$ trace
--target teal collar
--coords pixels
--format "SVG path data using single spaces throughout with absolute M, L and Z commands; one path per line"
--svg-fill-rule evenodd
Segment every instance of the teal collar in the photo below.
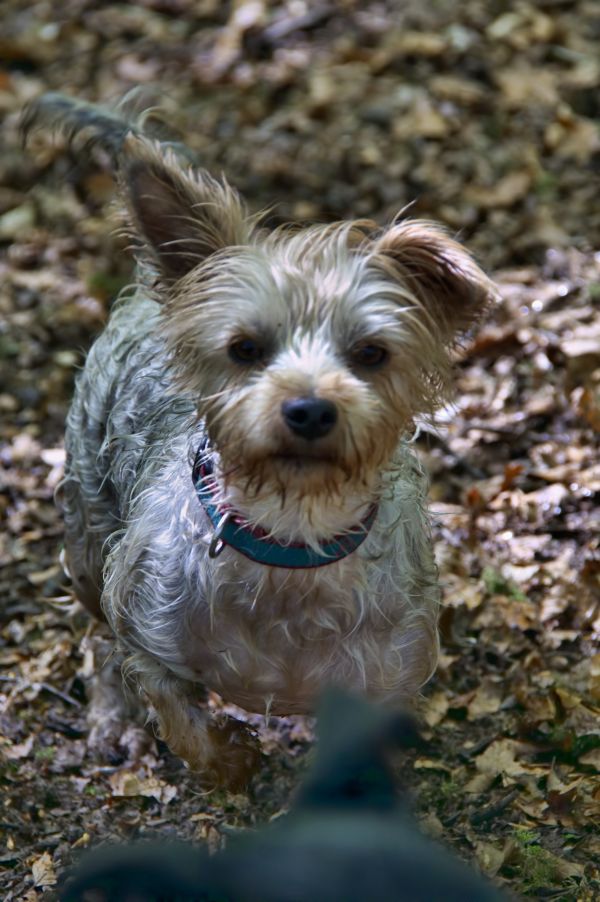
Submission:
M 251 560 L 268 566 L 292 569 L 303 569 L 316 568 L 334 563 L 348 556 L 363 543 L 376 518 L 378 510 L 377 504 L 372 504 L 361 522 L 352 530 L 321 544 L 319 552 L 303 543 L 282 543 L 274 539 L 259 527 L 249 527 L 234 510 L 215 501 L 215 484 L 212 465 L 205 442 L 197 452 L 193 468 L 193 483 L 198 497 L 215 530 L 209 549 L 209 556 L 217 558 L 226 544 Z

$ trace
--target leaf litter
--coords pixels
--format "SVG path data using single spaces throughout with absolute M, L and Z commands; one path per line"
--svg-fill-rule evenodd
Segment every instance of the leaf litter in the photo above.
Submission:
M 0 163 L 0 583 L 0 771 L 3 793 L 0 883 L 5 900 L 52 900 L 63 871 L 87 845 L 145 837 L 186 837 L 220 848 L 228 830 L 252 827 L 280 815 L 307 765 L 313 735 L 309 719 L 254 720 L 268 758 L 247 796 L 208 791 L 161 746 L 147 754 L 137 769 L 91 759 L 85 744 L 85 638 L 91 627 L 68 593 L 58 561 L 62 528 L 52 500 L 64 458 L 61 434 L 74 376 L 118 291 L 132 279 L 131 264 L 108 214 L 114 186 L 100 160 L 79 158 L 39 135 L 24 153 L 16 132 L 22 105 L 45 90 L 60 90 L 109 103 L 136 85 L 160 86 L 167 117 L 209 170 L 226 172 L 256 210 L 277 202 L 268 222 L 372 216 L 382 222 L 409 204 L 411 215 L 435 218 L 460 235 L 498 282 L 501 299 L 457 361 L 457 401 L 422 429 L 417 443 L 431 474 L 437 555 L 445 596 L 440 667 L 421 701 L 426 748 L 398 761 L 399 773 L 427 829 L 520 897 L 591 900 L 600 894 L 600 590 L 598 433 L 600 426 L 600 219 L 598 209 L 600 7 L 589 0 L 523 2 L 495 7 L 480 3 L 354 2 L 148 0 L 134 4 L 5 0 L 0 48 L 0 115 L 3 120 Z

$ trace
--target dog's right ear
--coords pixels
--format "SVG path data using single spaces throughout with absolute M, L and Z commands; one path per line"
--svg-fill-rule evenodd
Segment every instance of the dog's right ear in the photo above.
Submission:
M 252 230 L 251 222 L 241 198 L 225 181 L 218 181 L 203 170 L 195 170 L 182 163 L 181 157 L 169 148 L 132 133 L 125 138 L 119 157 L 119 179 L 122 193 L 126 202 L 135 236 L 141 237 L 145 249 L 156 266 L 161 280 L 169 284 L 179 279 L 213 253 L 234 246 L 247 244 Z

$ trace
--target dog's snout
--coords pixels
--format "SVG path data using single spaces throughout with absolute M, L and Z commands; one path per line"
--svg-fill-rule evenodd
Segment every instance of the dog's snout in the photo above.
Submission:
M 313 397 L 300 397 L 288 400 L 282 403 L 281 410 L 284 421 L 290 430 L 296 435 L 305 439 L 312 440 L 324 437 L 332 430 L 337 420 L 337 407 L 331 400 Z

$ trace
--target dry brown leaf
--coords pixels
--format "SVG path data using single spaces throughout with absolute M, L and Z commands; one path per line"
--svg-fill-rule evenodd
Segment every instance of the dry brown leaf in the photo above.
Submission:
M 501 92 L 502 99 L 509 109 L 518 109 L 532 105 L 544 107 L 556 105 L 559 101 L 560 97 L 556 84 L 557 78 L 554 72 L 521 62 L 508 68 L 497 71 L 495 77 Z
M 480 583 L 473 581 L 456 581 L 457 584 L 452 589 L 445 589 L 443 598 L 445 606 L 457 608 L 464 606 L 469 610 L 475 610 L 481 605 L 485 593 Z
M 562 706 L 568 711 L 572 710 L 580 706 L 582 701 L 581 697 L 577 694 L 564 687 L 556 686 L 555 692 L 559 699 Z
M 69 655 L 71 651 L 71 644 L 70 640 L 64 639 L 53 644 L 42 652 L 37 656 L 32 656 L 21 664 L 21 671 L 23 676 L 29 684 L 34 684 L 46 681 L 51 674 L 54 666 L 59 662 L 64 661 Z
M 444 74 L 443 76 L 433 77 L 430 82 L 430 87 L 433 93 L 440 99 L 453 101 L 461 105 L 470 106 L 478 104 L 483 101 L 486 95 L 484 90 L 480 84 L 476 81 L 452 75 Z
M 546 800 L 542 798 L 526 798 L 520 797 L 516 802 L 517 809 L 528 817 L 531 822 L 543 823 L 545 825 L 550 825 L 554 826 L 558 823 L 556 819 L 549 810 Z
M 523 198 L 529 193 L 532 182 L 532 175 L 528 170 L 512 171 L 498 180 L 492 186 L 469 186 L 466 190 L 466 197 L 473 203 L 482 208 L 495 208 L 510 207 Z
M 500 708 L 505 698 L 506 692 L 503 684 L 497 682 L 492 680 L 485 680 L 476 690 L 474 695 L 469 703 L 467 707 L 468 715 L 468 720 L 474 720 L 497 712 Z
M 431 727 L 435 726 L 443 720 L 448 710 L 449 706 L 448 698 L 444 692 L 438 691 L 429 696 L 426 700 L 421 713 L 426 723 Z
M 551 16 L 547 15 L 528 4 L 523 4 L 515 10 L 503 13 L 486 27 L 486 35 L 493 41 L 501 41 L 506 42 L 517 49 L 524 50 L 534 42 L 549 42 L 555 33 L 556 26 Z
M 548 125 L 544 136 L 546 145 L 559 157 L 565 159 L 572 159 L 580 163 L 586 163 L 600 148 L 600 136 L 596 123 L 580 117 L 572 117 L 569 122 L 554 122 Z
M 425 138 L 443 138 L 450 130 L 450 121 L 437 110 L 426 95 L 418 95 L 411 109 L 394 121 L 393 132 L 395 138 L 403 140 L 417 136 Z
M 556 716 L 556 706 L 554 701 L 549 694 L 544 695 L 536 693 L 532 693 L 530 689 L 517 694 L 520 702 L 526 708 L 526 718 L 528 723 L 537 724 L 547 721 L 553 721 Z
M 571 393 L 571 397 L 576 407 L 578 413 L 592 428 L 596 432 L 600 433 L 600 368 L 590 373 L 585 382 L 585 386 L 576 389 Z M 580 480 L 585 487 L 592 488 L 584 478 L 584 474 L 581 474 Z M 595 480 L 596 485 L 600 485 L 600 481 L 597 477 Z M 597 491 L 597 488 L 593 488 L 592 491 Z M 600 472 L 600 467 L 596 469 Z
M 43 888 L 56 885 L 57 879 L 52 859 L 49 853 L 45 852 L 38 858 L 33 861 L 31 868 L 33 880 L 35 887 Z
M 213 76 L 219 76 L 224 72 L 235 62 L 240 52 L 243 35 L 251 28 L 261 25 L 265 20 L 265 5 L 264 0 L 235 0 L 228 22 L 221 32 L 214 45 L 211 62 L 211 68 Z
M 2 748 L 2 753 L 7 759 L 14 760 L 24 759 L 30 757 L 35 739 L 34 735 L 30 735 L 23 742 L 9 745 Z
M 377 73 L 389 65 L 392 61 L 405 56 L 419 56 L 427 58 L 435 58 L 442 55 L 447 45 L 447 38 L 437 33 L 404 29 L 390 31 L 382 44 L 371 56 L 370 65 L 372 72 Z
M 141 776 L 134 771 L 123 769 L 111 774 L 108 779 L 113 795 L 119 797 L 141 796 L 152 797 L 164 803 L 168 803 L 177 797 L 177 788 L 153 776 Z
M 528 563 L 547 546 L 551 539 L 550 534 L 540 534 L 534 535 L 520 534 L 516 537 L 513 537 L 510 541 L 510 547 L 511 559 L 514 566 L 530 564 Z
M 27 576 L 29 582 L 35 586 L 43 586 L 47 581 L 53 577 L 59 576 L 63 571 L 61 564 L 55 564 L 43 570 L 30 572 Z
M 503 577 L 508 581 L 516 584 L 520 586 L 530 584 L 533 578 L 540 572 L 541 564 L 515 564 L 508 562 L 502 565 L 501 572 Z
M 489 876 L 495 876 L 506 861 L 507 853 L 510 845 L 506 843 L 501 847 L 490 842 L 478 842 L 475 843 L 475 854 L 479 865 L 483 872 Z
M 496 775 L 488 773 L 476 773 L 470 778 L 464 786 L 464 791 L 468 794 L 479 795 L 485 792 L 493 782 Z
M 434 759 L 422 757 L 418 757 L 415 761 L 413 766 L 417 770 L 427 770 L 440 771 L 451 774 L 453 769 L 449 766 L 444 764 L 438 759 Z
M 485 751 L 474 759 L 476 768 L 480 773 L 495 777 L 499 775 L 512 777 L 524 773 L 525 767 L 524 763 L 518 760 L 518 755 L 521 750 L 520 744 L 510 739 L 500 739 L 491 743 Z
M 5 241 L 21 238 L 25 238 L 31 231 L 35 223 L 35 211 L 32 202 L 28 201 L 23 204 L 13 209 L 6 212 L 0 216 L 0 239 Z

